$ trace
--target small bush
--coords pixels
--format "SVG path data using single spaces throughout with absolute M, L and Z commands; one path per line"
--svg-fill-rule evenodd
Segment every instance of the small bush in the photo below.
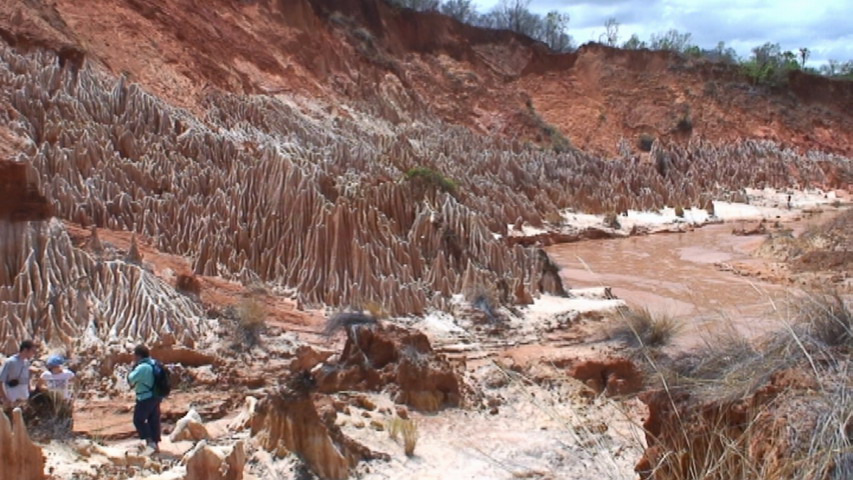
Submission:
M 572 145 L 568 138 L 556 127 L 546 121 L 536 110 L 531 99 L 527 98 L 526 105 L 531 119 L 545 137 L 554 152 L 559 153 L 564 153 L 572 150 Z
M 559 211 L 549 211 L 543 216 L 544 220 L 553 225 L 561 225 L 565 223 L 565 218 L 561 215 Z
M 847 345 L 853 347 L 853 312 L 846 306 L 842 297 L 837 293 L 820 293 L 810 295 L 799 305 L 798 320 L 808 337 L 827 346 L 836 346 Z
M 609 228 L 616 229 L 620 229 L 621 225 L 618 218 L 618 214 L 615 212 L 607 212 L 604 217 L 604 225 Z
M 676 206 L 675 209 L 675 213 L 676 217 L 683 218 L 684 218 L 684 212 L 685 214 L 683 207 L 679 206 Z
M 649 134 L 643 133 L 645 134 L 641 134 L 638 140 L 638 146 L 640 150 L 646 152 L 650 152 L 655 141 L 655 137 Z
M 237 309 L 237 319 L 235 337 L 238 345 L 248 348 L 252 348 L 260 344 L 260 337 L 266 325 L 267 310 L 264 304 L 253 298 L 246 298 L 242 300 Z
M 668 315 L 655 316 L 646 308 L 639 310 L 631 310 L 623 315 L 623 322 L 611 330 L 609 338 L 622 340 L 633 346 L 639 346 L 653 348 L 662 347 L 670 342 L 681 326 L 674 318 Z
M 373 318 L 377 320 L 386 318 L 389 316 L 387 311 L 383 305 L 378 302 L 374 301 L 369 301 L 364 304 L 363 310 L 369 313 Z
M 685 115 L 677 121 L 676 127 L 677 131 L 681 132 L 686 134 L 692 132 L 693 128 L 693 124 L 692 120 L 689 115 Z
M 418 435 L 417 423 L 411 419 L 404 419 L 396 417 L 388 421 L 387 429 L 391 439 L 397 441 L 400 436 L 402 436 L 405 454 L 410 457 L 414 455 L 414 451 L 417 443 Z
M 457 190 L 458 186 L 456 182 L 448 178 L 440 173 L 426 167 L 416 167 L 407 171 L 405 175 L 405 180 L 416 182 L 421 182 L 426 185 L 431 186 L 448 193 L 455 194 Z
M 354 327 L 365 325 L 376 325 L 378 322 L 374 316 L 360 312 L 340 312 L 333 315 L 328 319 L 324 330 L 324 334 L 329 337 L 341 330 L 348 331 Z
M 37 390 L 30 398 L 24 410 L 24 417 L 31 434 L 37 439 L 63 439 L 71 436 L 73 428 L 73 407 L 72 402 L 64 397 L 62 393 L 45 390 Z

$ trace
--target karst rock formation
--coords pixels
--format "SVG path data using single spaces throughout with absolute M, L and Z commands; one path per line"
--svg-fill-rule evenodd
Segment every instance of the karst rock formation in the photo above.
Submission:
M 462 385 L 459 373 L 444 357 L 434 352 L 428 339 L 423 333 L 388 324 L 382 327 L 374 326 L 358 326 L 347 329 L 347 340 L 338 359 L 328 363 L 316 373 L 317 390 L 327 393 L 352 390 L 359 391 L 378 391 L 384 389 L 393 390 L 395 401 L 421 411 L 434 412 L 444 407 L 460 406 Z
M 679 85 L 738 79 L 736 72 L 721 72 L 659 52 L 628 53 L 592 45 L 572 54 L 555 55 L 523 36 L 465 26 L 443 16 L 398 9 L 378 0 L 259 2 L 214 1 L 204 7 L 208 17 L 194 15 L 199 7 L 190 1 L 3 2 L 0 18 L 0 153 L 28 173 L 31 197 L 44 196 L 36 217 L 0 228 L 0 315 L 10 319 L 0 330 L 10 340 L 32 335 L 67 344 L 77 339 L 134 338 L 156 341 L 165 333 L 188 344 L 207 321 L 198 305 L 157 277 L 134 254 L 100 257 L 97 237 L 88 250 L 70 242 L 63 223 L 134 232 L 162 252 L 190 257 L 195 274 L 287 286 L 305 306 L 381 304 L 392 316 L 446 309 L 453 295 L 493 286 L 501 303 L 530 303 L 538 294 L 563 292 L 536 249 L 507 242 L 509 223 L 542 227 L 563 208 L 602 213 L 670 206 L 703 206 L 743 187 L 844 186 L 851 148 L 849 136 L 820 134 L 825 131 L 848 132 L 851 92 L 830 82 L 833 98 L 804 94 L 809 79 L 800 79 L 788 99 L 803 108 L 799 118 L 773 94 L 757 98 L 736 92 L 696 98 L 665 113 L 651 108 L 684 97 Z M 592 85 L 624 77 L 638 81 L 665 67 L 682 74 L 654 77 L 664 95 L 647 99 L 642 90 L 615 104 L 613 91 L 591 91 Z M 666 123 L 683 110 L 692 111 L 695 127 L 691 134 L 670 134 Z M 646 124 L 657 137 L 649 152 L 639 152 L 632 143 Z M 578 148 L 554 148 L 542 134 L 560 128 Z M 591 125 L 592 97 L 599 102 L 595 115 L 622 120 L 616 128 Z M 773 134 L 757 129 L 770 111 Z M 582 138 L 589 131 L 606 132 L 594 139 Z M 811 125 L 820 111 L 820 129 Z
M 0 480 L 42 480 L 46 478 L 44 470 L 45 461 L 42 449 L 31 441 L 27 433 L 22 414 L 20 409 L 14 409 L 11 415 L 11 422 L 5 414 L 0 413 L 0 466 Z
M 285 387 L 259 401 L 251 422 L 251 432 L 260 446 L 279 455 L 293 452 L 299 455 L 314 472 L 322 478 L 337 480 L 349 479 L 350 470 L 362 460 L 369 460 L 375 458 L 388 458 L 385 454 L 374 452 L 346 436 L 334 422 L 336 414 L 329 398 L 322 395 L 309 393 L 303 390 Z

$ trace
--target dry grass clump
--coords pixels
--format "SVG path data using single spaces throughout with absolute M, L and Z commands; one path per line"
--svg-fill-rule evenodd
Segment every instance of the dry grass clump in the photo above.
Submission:
M 643 467 L 645 478 L 678 480 L 745 479 L 766 480 L 782 478 L 835 480 L 853 478 L 853 383 L 851 379 L 851 314 L 842 296 L 834 293 L 821 293 L 797 299 L 797 306 L 784 322 L 785 328 L 752 342 L 731 327 L 721 329 L 705 339 L 705 345 L 698 352 L 657 364 L 665 385 L 658 393 L 658 414 L 666 415 L 663 430 L 649 435 L 656 440 L 661 439 L 655 447 L 660 454 L 651 453 L 652 464 Z
M 254 298 L 244 298 L 237 307 L 237 319 L 235 335 L 236 339 L 238 345 L 248 348 L 252 348 L 260 344 L 260 337 L 266 326 L 267 308 L 263 303 Z
M 397 442 L 399 437 L 402 437 L 405 454 L 410 457 L 414 455 L 414 451 L 418 440 L 418 431 L 416 422 L 411 419 L 406 419 L 395 417 L 388 421 L 387 429 L 391 439 Z
M 24 413 L 30 432 L 35 438 L 46 439 L 63 439 L 71 436 L 73 427 L 73 407 L 72 402 L 64 397 L 62 393 L 45 390 L 39 390 L 30 398 Z
M 621 224 L 619 221 L 619 217 L 617 213 L 613 211 L 610 211 L 605 214 L 603 221 L 605 226 L 609 228 L 616 229 L 621 229 Z
M 347 331 L 357 326 L 374 325 L 378 324 L 377 319 L 372 315 L 368 313 L 364 313 L 360 312 L 339 312 L 329 317 L 325 325 L 324 334 L 329 337 L 342 330 Z
M 799 329 L 808 340 L 831 347 L 845 345 L 853 347 L 853 313 L 838 292 L 813 293 L 801 300 L 798 316 Z
M 635 347 L 658 348 L 669 344 L 681 327 L 680 323 L 671 316 L 664 314 L 654 314 L 646 308 L 641 309 L 633 309 L 623 314 L 620 324 L 609 331 L 609 338 L 621 340 Z
M 703 338 L 704 344 L 696 353 L 675 359 L 672 363 L 671 371 L 675 374 L 671 385 L 685 389 L 700 398 L 719 400 L 724 399 L 731 400 L 740 398 L 752 392 L 759 386 L 767 382 L 772 374 L 794 363 L 797 356 L 791 352 L 792 348 L 791 342 L 777 338 L 760 348 L 752 343 L 732 326 L 725 326 Z

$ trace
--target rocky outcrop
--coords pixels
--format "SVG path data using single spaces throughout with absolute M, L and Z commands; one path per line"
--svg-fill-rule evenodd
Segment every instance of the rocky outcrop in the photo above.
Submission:
M 597 393 L 604 393 L 609 396 L 625 395 L 639 392 L 643 386 L 643 374 L 633 361 L 625 358 L 614 357 L 597 360 L 590 360 L 580 361 L 571 367 L 570 376 L 583 382 Z
M 202 440 L 185 456 L 186 466 L 186 474 L 183 480 L 242 480 L 246 459 L 244 442 L 240 441 L 227 448 L 209 446 L 207 442 Z
M 386 455 L 373 452 L 344 435 L 334 422 L 336 414 L 330 400 L 326 396 L 312 395 L 302 390 L 285 387 L 258 402 L 255 415 L 252 420 L 252 434 L 262 447 L 279 455 L 283 455 L 289 452 L 299 455 L 316 474 L 325 479 L 342 480 L 349 478 L 349 472 L 359 461 L 377 458 L 387 458 Z
M 119 338 L 123 340 L 191 344 L 201 337 L 202 312 L 200 306 L 139 265 L 93 256 L 73 245 L 62 224 L 54 219 L 45 225 L 16 223 L 0 229 L 0 252 L 5 260 L 0 265 L 0 316 L 6 320 L 0 324 L 0 336 L 10 342 L 5 348 L 25 338 L 41 338 L 45 341 L 71 345 L 78 341 L 100 341 Z
M 41 448 L 33 443 L 28 436 L 20 408 L 12 411 L 12 423 L 4 413 L 0 412 L 0 466 L 0 480 L 42 480 L 46 478 L 44 471 L 45 460 Z
M 421 121 L 428 116 L 484 133 L 562 146 L 568 145 L 613 156 L 634 144 L 641 134 L 683 142 L 692 137 L 726 140 L 739 138 L 770 139 L 808 149 L 851 153 L 850 116 L 853 88 L 846 82 L 798 72 L 789 78 L 788 86 L 770 90 L 751 84 L 738 67 L 663 51 L 623 50 L 590 43 L 564 55 L 550 52 L 543 44 L 509 31 L 475 28 L 434 12 L 415 12 L 381 0 L 335 1 L 326 0 L 260 1 L 236 3 L 226 0 L 210 0 L 211 15 L 199 19 L 190 0 L 140 0 L 119 4 L 99 0 L 82 5 L 73 0 L 0 4 L 0 36 L 22 50 L 43 47 L 58 52 L 57 64 L 75 72 L 85 63 L 98 63 L 145 85 L 148 90 L 180 106 L 203 112 L 211 89 L 249 95 L 267 94 L 292 95 L 294 99 L 328 98 L 330 111 L 343 118 L 354 114 L 350 107 L 363 105 L 383 123 Z M 122 19 L 122 36 L 112 35 L 116 17 Z M 134 144 L 126 138 L 120 145 L 128 152 Z M 255 48 L 260 38 L 265 48 Z
M 433 351 L 428 339 L 423 333 L 391 324 L 382 325 L 368 324 L 352 326 L 347 329 L 347 340 L 338 361 L 328 363 L 316 372 L 317 389 L 321 392 L 330 393 L 346 390 L 368 391 L 386 389 L 393 393 L 396 401 L 422 411 L 433 412 L 447 406 L 460 406 L 462 386 L 457 369 L 441 355 Z
M 251 396 L 245 398 L 243 406 L 237 416 L 229 422 L 228 426 L 230 430 L 238 432 L 251 427 L 251 423 L 257 407 L 258 399 Z
M 38 192 L 37 188 L 28 178 L 27 165 L 23 163 L 0 160 L 0 196 L 3 200 L 0 204 L 0 228 L 2 228 L 2 222 L 12 221 L 13 222 L 45 220 L 51 216 L 52 209 L 46 198 Z
M 299 107 L 275 97 L 211 92 L 205 96 L 203 121 L 191 111 L 176 109 L 124 78 L 115 78 L 86 67 L 72 71 L 59 65 L 55 54 L 44 50 L 25 55 L 0 42 L 0 102 L 16 113 L 16 132 L 33 145 L 21 155 L 37 170 L 43 191 L 56 205 L 56 215 L 80 224 L 134 231 L 152 239 L 160 251 L 193 257 L 195 273 L 251 281 L 259 279 L 294 288 L 303 304 L 360 305 L 379 302 L 390 314 L 420 314 L 430 307 L 446 308 L 451 295 L 482 285 L 499 285 L 506 294 L 501 302 L 527 303 L 542 290 L 559 290 L 547 276 L 534 249 L 506 245 L 507 224 L 520 219 L 533 227 L 543 226 L 543 216 L 568 207 L 602 212 L 676 205 L 707 205 L 715 192 L 743 187 L 820 184 L 828 181 L 821 166 L 840 161 L 828 155 L 821 163 L 766 142 L 743 142 L 722 146 L 698 140 L 681 147 L 654 146 L 648 161 L 612 161 L 573 151 L 556 154 L 454 128 L 426 114 L 417 122 L 394 122 L 378 132 L 374 123 L 349 114 L 316 118 Z M 406 174 L 417 167 L 429 170 L 437 181 L 416 187 Z M 457 187 L 448 189 L 441 179 L 453 180 Z
M 184 440 L 196 441 L 208 439 L 210 436 L 203 422 L 201 417 L 196 410 L 190 409 L 185 416 L 176 423 L 175 427 L 170 436 L 170 440 L 174 442 Z

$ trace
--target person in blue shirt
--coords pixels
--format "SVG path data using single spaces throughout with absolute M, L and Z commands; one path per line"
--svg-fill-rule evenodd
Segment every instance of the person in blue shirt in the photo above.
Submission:
M 4 407 L 9 407 L 15 404 L 26 402 L 30 394 L 30 363 L 37 353 L 37 347 L 32 340 L 24 340 L 20 345 L 19 352 L 5 360 L 0 371 L 0 403 Z
M 159 452 L 159 443 L 161 439 L 160 406 L 161 398 L 155 394 L 154 362 L 150 357 L 149 349 L 143 345 L 138 345 L 134 350 L 135 362 L 134 366 L 128 377 L 128 384 L 135 389 L 136 399 L 133 418 L 134 425 L 140 438 L 152 452 Z

